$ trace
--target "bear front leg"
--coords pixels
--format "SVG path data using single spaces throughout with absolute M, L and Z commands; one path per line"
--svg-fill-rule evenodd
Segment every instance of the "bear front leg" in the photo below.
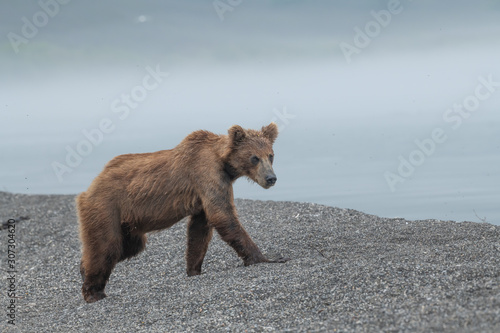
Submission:
M 259 263 L 267 262 L 271 262 L 262 254 L 260 250 L 250 237 L 239 221 L 234 210 L 235 209 L 227 209 L 225 213 L 218 210 L 216 210 L 210 214 L 210 209 L 207 213 L 208 221 L 210 225 L 214 226 L 216 230 L 224 241 L 230 245 L 244 261 L 244 265 L 246 266 Z M 234 212 L 235 213 L 228 213 L 227 211 Z
M 212 227 L 208 225 L 206 217 L 204 212 L 200 213 L 200 214 L 191 216 L 188 223 L 187 252 L 186 250 L 187 275 L 189 276 L 200 275 L 203 261 L 208 248 L 209 243 L 211 239 L 213 231 Z
M 257 245 L 253 241 L 238 220 L 234 220 L 225 222 L 220 224 L 216 229 L 222 239 L 228 243 L 237 253 L 243 260 L 245 266 L 259 263 L 270 262 L 261 252 Z

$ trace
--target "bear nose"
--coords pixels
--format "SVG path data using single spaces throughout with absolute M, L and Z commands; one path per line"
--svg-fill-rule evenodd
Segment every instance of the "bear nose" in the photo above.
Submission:
M 267 176 L 266 177 L 266 181 L 267 185 L 274 185 L 276 183 L 277 179 L 278 178 L 274 175 L 269 175 Z

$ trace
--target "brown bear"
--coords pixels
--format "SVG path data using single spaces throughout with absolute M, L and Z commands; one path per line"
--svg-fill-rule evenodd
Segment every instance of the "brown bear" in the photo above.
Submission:
M 274 122 L 260 130 L 246 130 L 236 124 L 228 130 L 228 135 L 219 135 L 203 130 L 193 132 L 173 149 L 149 153 L 120 155 L 111 160 L 94 180 L 87 191 L 80 194 L 76 199 L 82 252 L 80 270 L 83 281 L 82 291 L 85 302 L 94 302 L 106 297 L 104 290 L 112 270 L 118 262 L 135 256 L 144 249 L 148 232 L 167 228 L 189 215 L 186 259 L 188 276 L 201 275 L 201 268 L 214 228 L 225 242 L 229 244 L 243 260 L 245 266 L 265 262 L 284 262 L 289 259 L 269 260 L 264 256 L 239 222 L 234 204 L 232 183 L 240 177 L 245 176 L 267 189 L 274 185 L 277 179 L 272 167 L 274 155 L 272 147 L 279 130 Z

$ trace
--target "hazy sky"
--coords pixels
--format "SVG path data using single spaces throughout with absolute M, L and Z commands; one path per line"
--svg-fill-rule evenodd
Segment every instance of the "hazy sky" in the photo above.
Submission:
M 0 19 L 2 66 L 19 65 L 19 70 L 42 66 L 68 64 L 72 67 L 98 64 L 102 66 L 129 65 L 162 61 L 174 65 L 183 64 L 189 66 L 214 62 L 225 65 L 230 61 L 256 65 L 265 65 L 300 59 L 329 59 L 333 62 L 344 58 L 339 44 L 343 42 L 354 44 L 355 26 L 363 31 L 368 23 L 376 19 L 372 14 L 395 9 L 390 17 L 381 17 L 382 26 L 378 34 L 362 54 L 385 52 L 425 52 L 452 45 L 469 48 L 490 42 L 499 36 L 500 3 L 494 0 L 468 1 L 393 0 L 389 1 L 243 1 L 155 1 L 61 1 L 69 3 L 63 5 L 51 0 L 45 0 L 45 10 L 35 1 L 10 1 L 3 4 Z M 38 32 L 17 47 L 19 52 L 14 52 L 8 33 L 14 33 L 23 38 L 24 17 L 35 26 Z

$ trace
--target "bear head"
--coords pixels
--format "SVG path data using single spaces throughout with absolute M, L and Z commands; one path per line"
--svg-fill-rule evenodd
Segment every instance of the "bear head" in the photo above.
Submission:
M 278 126 L 273 122 L 259 130 L 244 129 L 238 125 L 234 125 L 228 130 L 229 148 L 229 153 L 225 164 L 226 172 L 234 179 L 241 176 L 245 176 L 257 183 L 264 188 L 267 189 L 274 185 L 277 179 L 272 167 L 274 157 L 273 144 L 278 134 Z

